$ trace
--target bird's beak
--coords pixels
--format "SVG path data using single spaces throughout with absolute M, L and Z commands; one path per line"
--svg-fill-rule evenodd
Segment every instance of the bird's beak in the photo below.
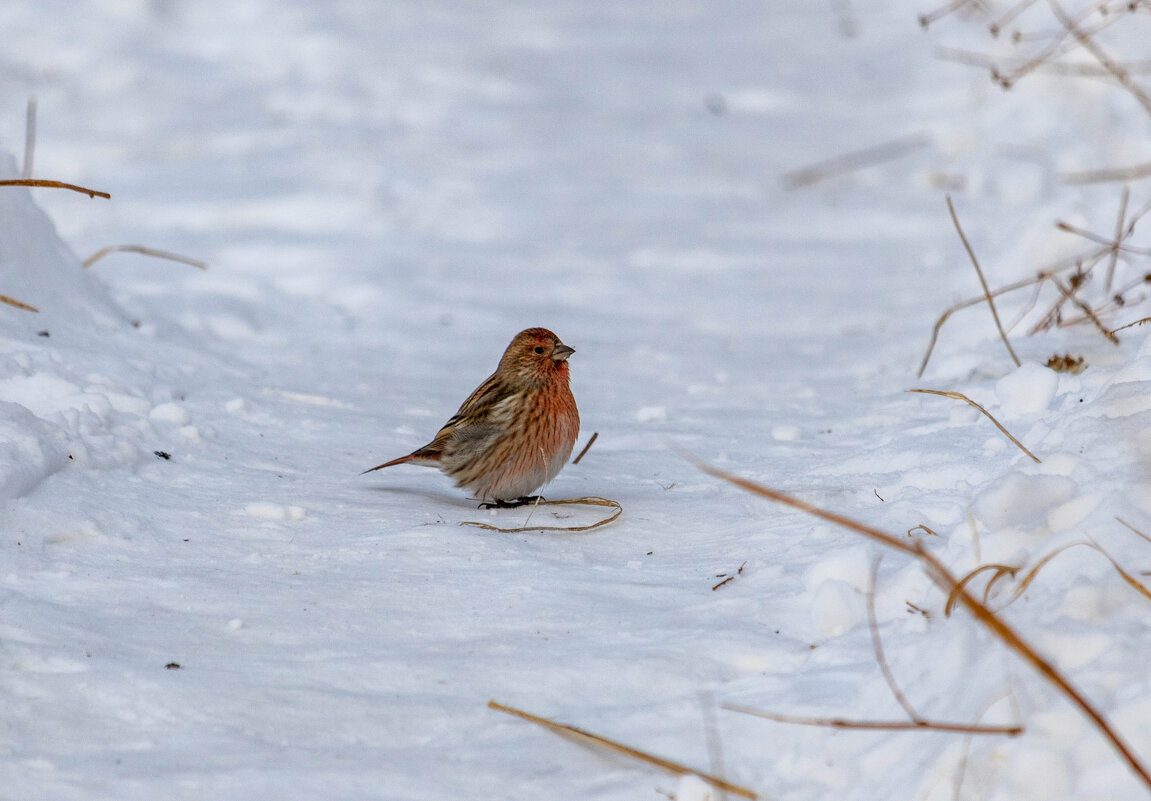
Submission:
M 566 361 L 575 351 L 574 349 L 562 343 L 558 343 L 554 348 L 551 358 L 555 361 Z

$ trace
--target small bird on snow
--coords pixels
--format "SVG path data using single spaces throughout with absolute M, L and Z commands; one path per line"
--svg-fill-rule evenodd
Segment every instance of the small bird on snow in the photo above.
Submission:
M 429 443 L 405 456 L 375 466 L 364 473 L 404 463 L 435 466 L 490 507 L 509 507 L 537 501 L 529 494 L 554 479 L 568 460 L 579 433 L 579 414 L 569 384 L 569 358 L 575 351 L 545 328 L 531 328 L 518 333 L 504 353 L 495 372 L 478 386 Z

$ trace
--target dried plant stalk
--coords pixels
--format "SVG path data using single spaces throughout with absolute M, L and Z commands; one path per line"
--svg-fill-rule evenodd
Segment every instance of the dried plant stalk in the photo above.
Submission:
M 1048 0 L 1048 4 L 1056 17 L 1065 28 L 1079 43 L 1084 49 L 1097 59 L 1100 63 L 1115 79 L 1126 90 L 1140 103 L 1147 112 L 1151 115 L 1151 98 L 1131 78 L 1127 71 L 1117 64 L 1088 33 L 1079 28 L 1075 21 L 1069 17 L 1056 0 Z
M 1147 788 L 1151 790 L 1151 773 L 1102 714 L 1058 669 L 1042 656 L 1008 624 L 964 588 L 958 591 L 959 603 L 970 612 L 977 621 L 1032 667 L 1072 703 L 1094 725 Z M 920 561 L 936 584 L 949 594 L 959 582 L 941 561 L 927 550 L 921 541 L 906 541 L 861 522 L 816 506 L 789 495 L 696 461 L 697 467 L 707 473 L 750 492 L 802 511 L 855 532 L 883 545 Z
M 621 754 L 678 775 L 694 775 L 715 787 L 727 792 L 755 801 L 758 797 L 752 790 L 732 783 L 713 775 L 693 769 L 685 765 L 659 757 L 570 725 L 560 723 L 490 700 L 488 704 L 489 708 L 517 717 L 544 727 L 556 733 Z
M 944 610 L 945 616 L 950 616 L 958 599 L 957 590 L 965 588 L 970 581 L 981 573 L 993 569 L 995 573 L 991 578 L 985 588 L 983 601 L 987 602 L 991 586 L 999 578 L 1005 574 L 1013 576 L 1018 572 L 1019 568 L 1002 564 L 986 564 L 974 569 L 960 579 L 953 591 L 949 595 Z
M 838 156 L 785 174 L 783 179 L 786 189 L 799 189 L 838 175 L 861 169 L 895 159 L 931 144 L 931 139 L 927 134 L 919 133 L 872 147 Z
M 956 723 L 923 719 L 919 720 L 901 721 L 859 720 L 839 718 L 826 718 L 786 715 L 735 704 L 723 704 L 724 709 L 784 723 L 847 729 L 895 731 L 922 730 L 979 735 L 1017 736 L 1025 731 L 1021 725 L 995 725 Z
M 59 188 L 66 189 L 88 195 L 92 198 L 98 197 L 110 199 L 110 194 L 67 183 L 52 180 L 30 179 L 9 179 L 7 180 L 0 180 L 0 186 L 19 186 L 36 187 Z
M 138 245 L 124 244 L 108 246 L 102 248 L 83 261 L 83 267 L 87 268 L 96 262 L 113 252 L 129 252 L 177 262 L 189 265 L 203 270 L 207 270 L 207 264 L 195 259 L 170 252 Z
M 584 447 L 579 453 L 572 463 L 574 465 L 578 464 L 590 449 L 598 437 L 598 432 L 594 432 Z
M 977 273 L 999 334 L 1016 366 L 1021 366 L 1021 362 L 1015 353 L 1005 333 L 993 300 L 992 295 L 978 261 L 970 244 L 963 231 L 949 194 L 946 201 L 951 218 L 956 229 Z
M 1015 437 L 992 415 L 983 407 L 962 393 L 918 388 L 906 390 L 909 392 L 936 395 L 964 401 L 984 414 L 999 430 L 1036 463 L 1040 463 L 1040 459 L 1029 450 Z
M 21 309 L 33 312 L 39 312 L 39 309 L 35 307 L 5 295 L 0 295 L 0 302 Z
M 1120 341 L 1114 332 L 1105 327 L 1095 312 L 1071 290 L 1055 277 L 1051 277 L 1050 281 L 1061 293 L 1065 299 L 1074 303 L 1095 326 L 1099 332 L 1113 344 L 1118 345 Z
M 504 533 L 516 533 L 533 531 L 582 532 L 600 528 L 609 524 L 617 519 L 622 513 L 622 506 L 616 501 L 596 496 L 586 496 L 580 498 L 549 501 L 541 501 L 531 504 L 531 507 L 574 504 L 608 507 L 616 510 L 607 517 L 592 524 L 580 526 L 533 526 L 525 525 L 520 527 L 502 528 L 478 521 L 461 521 L 459 525 L 475 526 L 486 530 Z

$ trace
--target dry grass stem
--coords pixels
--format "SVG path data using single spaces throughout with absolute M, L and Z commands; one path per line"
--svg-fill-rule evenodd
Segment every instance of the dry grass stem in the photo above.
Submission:
M 62 182 L 50 180 L 32 179 L 9 179 L 5 180 L 0 180 L 0 186 L 19 186 L 36 187 L 59 188 L 66 189 L 88 195 L 92 198 L 98 197 L 110 199 L 110 194 L 100 191 Z
M 588 452 L 598 437 L 598 432 L 594 432 L 584 447 L 579 453 L 572 463 L 574 465 L 579 463 L 587 452 Z
M 1116 236 L 1116 240 L 1111 240 L 1099 235 L 1062 221 L 1056 221 L 1056 227 L 1060 230 L 1080 236 L 1094 242 L 1108 246 L 1108 251 L 1116 257 L 1120 251 L 1131 254 L 1145 256 L 1151 255 L 1151 248 L 1143 248 L 1120 244 L 1125 236 L 1120 231 Z M 1106 291 L 1110 291 L 1109 285 Z
M 1003 575 L 1014 576 L 1020 568 L 1001 564 L 987 564 L 974 569 L 960 579 L 956 586 L 948 596 L 944 610 L 945 616 L 950 617 L 958 600 L 958 591 L 963 590 L 970 581 L 981 573 L 991 570 L 996 571 L 985 587 L 983 597 L 984 604 L 988 601 L 989 596 L 992 585 Z
M 1125 185 L 1123 189 L 1112 250 L 1105 282 L 1105 292 L 1110 293 L 1119 253 L 1120 244 L 1124 238 L 1124 227 L 1130 192 L 1129 187 Z
M 0 295 L 0 302 L 17 308 L 33 312 L 39 312 L 39 309 L 35 307 L 5 295 Z
M 37 122 L 37 100 L 35 96 L 29 98 L 26 109 L 25 146 L 23 167 L 21 173 L 22 179 L 30 179 L 33 171 Z
M 1077 306 L 1095 326 L 1099 332 L 1113 344 L 1118 345 L 1119 341 L 1118 337 L 1104 325 L 1093 310 L 1084 302 L 1077 297 L 1072 290 L 1071 290 L 1055 277 L 1051 277 L 1050 280 L 1053 285 L 1056 286 L 1065 298 Z
M 1151 537 L 1116 515 L 1115 520 L 1141 538 L 1150 543 L 1151 543 Z
M 1025 731 L 1021 725 L 993 725 L 957 723 L 930 720 L 914 721 L 895 721 L 855 720 L 840 718 L 824 718 L 786 715 L 735 704 L 724 704 L 722 708 L 732 711 L 755 716 L 783 723 L 849 729 L 896 731 L 921 730 L 979 735 L 1017 736 Z
M 1151 177 L 1151 162 L 1119 168 L 1104 168 L 1093 170 L 1063 173 L 1061 177 L 1064 182 L 1071 185 L 1128 181 L 1133 181 Z
M 931 139 L 925 132 L 912 135 L 872 147 L 838 156 L 785 174 L 783 178 L 786 189 L 797 189 L 809 186 L 835 176 L 851 172 L 901 157 L 931 144 Z
M 83 266 L 86 268 L 113 252 L 129 252 L 182 263 L 201 269 L 207 269 L 207 264 L 201 261 L 192 258 L 169 252 L 138 245 L 126 244 L 122 245 L 113 245 L 102 248 L 83 261 Z
M 574 504 L 614 508 L 614 510 L 609 516 L 592 524 L 580 526 L 534 526 L 526 525 L 519 527 L 503 528 L 477 521 L 460 521 L 459 526 L 471 526 L 502 533 L 517 533 L 533 531 L 582 532 L 600 528 L 614 522 L 622 513 L 622 506 L 616 501 L 595 496 L 586 496 L 582 498 L 547 501 L 539 501 L 532 505 L 533 513 L 536 507 Z
M 933 11 L 919 15 L 918 20 L 919 24 L 925 29 L 931 24 L 963 8 L 969 4 L 984 7 L 982 0 L 951 0 L 943 6 Z
M 984 604 L 962 588 L 958 594 L 959 603 L 971 613 L 975 619 L 1028 664 L 1072 703 L 1097 729 L 1147 788 L 1151 790 L 1151 772 L 1145 767 L 1119 734 L 1096 708 L 1058 669 L 1042 656 L 1009 625 Z M 958 582 L 943 563 L 926 549 L 920 541 L 909 542 L 853 519 L 815 506 L 792 496 L 750 481 L 697 461 L 697 465 L 702 471 L 755 494 L 808 513 L 818 518 L 836 524 L 920 561 L 936 584 L 949 594 Z
M 1111 334 L 1113 335 L 1120 331 L 1133 327 L 1142 325 L 1151 322 L 1151 317 L 1145 317 L 1111 330 Z
M 1005 25 L 1006 25 L 1039 0 L 1022 0 L 1009 9 L 989 24 L 989 31 L 993 37 L 997 37 Z
M 869 627 L 875 656 L 885 680 L 894 697 L 912 721 L 918 725 L 924 725 L 924 720 L 915 710 L 900 689 L 894 677 L 886 660 L 878 627 L 877 616 L 875 610 L 875 593 L 880 557 L 876 556 L 872 563 L 869 585 L 866 596 Z
M 918 388 L 906 390 L 909 392 L 936 395 L 964 401 L 981 412 L 1007 437 L 1036 463 L 1041 461 L 1015 437 L 992 415 L 983 407 L 962 393 Z
M 1087 547 L 1103 555 L 1112 565 L 1126 583 L 1147 599 L 1151 601 L 1151 590 L 1136 579 L 1127 571 L 1122 568 L 1103 548 L 1093 541 L 1080 541 L 1067 544 L 1051 552 L 1044 557 L 1021 578 L 1007 604 L 1012 603 L 1023 595 L 1042 569 L 1057 556 L 1072 548 L 1079 547 Z
M 935 48 L 935 56 L 941 60 L 982 68 L 998 74 L 1000 67 L 1010 66 L 1014 69 L 1018 69 L 1031 61 L 1004 62 L 981 53 L 942 46 Z M 1053 62 L 1040 60 L 1031 68 L 1037 72 L 1069 77 L 1084 77 L 1088 78 L 1111 77 L 1110 73 L 1096 63 L 1062 62 Z M 1151 74 L 1151 61 L 1141 60 L 1119 62 L 1130 74 Z
M 1151 115 L 1151 99 L 1144 90 L 1133 81 L 1127 71 L 1116 63 L 1088 33 L 1083 31 L 1072 18 L 1068 16 L 1056 0 L 1048 0 L 1048 4 L 1053 13 L 1060 22 L 1085 50 L 1097 59 L 1100 63 L 1115 79 L 1126 90 L 1140 103 L 1147 112 Z
M 970 244 L 963 231 L 949 194 L 946 201 L 951 218 L 976 271 L 978 276 L 998 331 L 1006 347 L 1016 366 L 1021 366 L 1021 362 L 1015 353 L 1004 331 L 989 288 L 978 261 Z
M 752 790 L 732 783 L 715 775 L 695 770 L 685 765 L 653 755 L 573 726 L 556 722 L 492 700 L 487 704 L 489 708 L 517 717 L 541 726 L 561 735 L 571 737 L 583 743 L 594 745 L 662 769 L 676 775 L 694 775 L 716 788 L 755 801 L 758 797 Z
M 1109 252 L 1109 243 L 1107 248 L 1094 248 L 1061 260 L 1050 265 L 1032 278 L 1024 279 L 1004 286 L 991 292 L 991 297 L 997 297 L 1019 289 L 1038 284 L 1050 276 L 1081 265 L 1085 262 L 1100 259 Z M 921 378 L 933 353 L 941 328 L 954 312 L 987 302 L 987 295 L 981 295 L 955 303 L 943 312 L 934 324 L 929 343 L 917 374 Z

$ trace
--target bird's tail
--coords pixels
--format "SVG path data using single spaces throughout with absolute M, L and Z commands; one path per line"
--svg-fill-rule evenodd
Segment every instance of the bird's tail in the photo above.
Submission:
M 405 456 L 394 459 L 371 468 L 362 472 L 361 475 L 392 466 L 400 464 L 409 463 L 428 466 L 437 466 L 439 462 L 441 454 L 437 451 L 432 451 L 427 448 L 423 448 Z

